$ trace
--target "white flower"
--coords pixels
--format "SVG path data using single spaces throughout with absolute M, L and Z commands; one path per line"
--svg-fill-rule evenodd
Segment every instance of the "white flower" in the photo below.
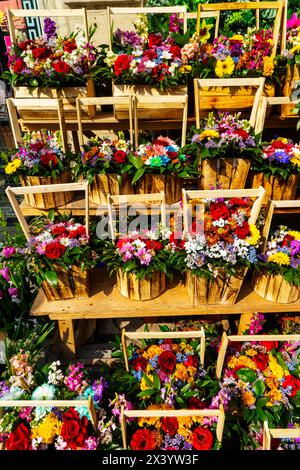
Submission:
M 172 63 L 169 67 L 169 71 L 172 76 L 174 76 L 175 72 L 178 67 L 178 65 L 174 63 Z
M 135 57 L 139 57 L 142 56 L 143 52 L 143 50 L 138 48 L 136 49 L 134 49 L 131 54 Z
M 144 64 L 146 68 L 152 69 L 153 68 L 157 65 L 156 64 L 154 61 L 148 60 L 144 62 Z
M 54 385 L 48 384 L 44 384 L 38 387 L 33 391 L 31 399 L 34 400 L 50 400 L 54 399 L 55 395 L 55 389 Z
M 137 250 L 139 250 L 147 246 L 146 245 L 143 241 L 142 241 L 138 239 L 138 240 L 133 241 L 132 244 Z

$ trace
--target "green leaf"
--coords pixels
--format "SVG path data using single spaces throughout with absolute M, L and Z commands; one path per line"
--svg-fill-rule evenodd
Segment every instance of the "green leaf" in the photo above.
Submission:
M 46 281 L 52 286 L 55 287 L 57 287 L 58 281 L 58 277 L 56 272 L 54 271 L 46 271 L 45 273 L 45 277 Z
M 256 378 L 256 374 L 253 370 L 246 368 L 240 368 L 236 373 L 236 374 L 242 381 L 252 383 Z
M 154 388 L 158 391 L 160 391 L 161 385 L 161 383 L 158 375 L 157 372 L 154 371 L 153 374 L 153 380 Z
M 144 372 L 143 377 L 147 385 L 152 388 L 154 384 L 146 374 Z
M 185 393 L 190 390 L 191 386 L 191 383 L 189 383 L 185 385 L 181 390 L 182 393 Z
M 137 397 L 141 398 L 150 396 L 154 394 L 155 392 L 154 390 L 151 389 L 143 391 L 138 394 L 137 393 Z
M 263 394 L 265 390 L 265 386 L 263 381 L 262 380 L 258 380 L 254 382 L 253 389 L 254 391 L 256 396 L 258 396 L 263 395 Z
M 145 172 L 145 168 L 141 168 L 139 169 L 138 169 L 134 176 L 132 180 L 132 184 L 136 183 L 144 174 Z
M 178 396 L 176 396 L 176 402 L 180 405 L 184 405 L 184 400 Z

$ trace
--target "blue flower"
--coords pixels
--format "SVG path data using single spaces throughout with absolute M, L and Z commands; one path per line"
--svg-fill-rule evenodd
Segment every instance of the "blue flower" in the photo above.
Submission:
M 51 384 L 44 384 L 38 387 L 33 391 L 31 399 L 34 400 L 53 400 L 55 396 L 55 386 Z
M 285 151 L 278 149 L 276 149 L 275 152 L 274 157 L 275 155 L 275 160 L 276 160 L 281 163 L 286 164 L 290 162 L 291 156 L 286 153 Z
M 250 246 L 249 249 L 247 256 L 247 260 L 251 263 L 256 263 L 257 261 L 257 256 L 256 249 L 252 246 Z

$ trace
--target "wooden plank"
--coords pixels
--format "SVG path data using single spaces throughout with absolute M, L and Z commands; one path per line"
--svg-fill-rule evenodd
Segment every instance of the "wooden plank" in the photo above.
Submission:
M 74 359 L 76 356 L 76 342 L 75 335 L 74 320 L 59 320 L 58 324 L 59 330 L 60 339 L 61 341 L 63 354 L 66 359 Z M 84 300 L 87 301 L 87 299 Z

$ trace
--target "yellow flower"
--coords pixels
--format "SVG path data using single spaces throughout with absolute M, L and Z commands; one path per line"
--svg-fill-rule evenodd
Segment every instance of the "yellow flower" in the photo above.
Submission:
M 16 158 L 17 159 L 15 159 L 9 163 L 8 164 L 5 168 L 5 173 L 7 174 L 11 174 L 16 172 L 19 167 L 23 164 L 21 160 Z
M 282 394 L 279 389 L 273 388 L 270 392 L 266 393 L 265 396 L 270 398 L 270 401 L 266 403 L 266 406 L 273 406 L 275 402 L 280 402 L 282 398 Z
M 249 226 L 251 235 L 244 240 L 251 245 L 257 245 L 257 244 L 260 239 L 260 232 L 257 227 L 253 224 L 250 224 Z
M 178 421 L 179 427 L 183 428 L 190 429 L 193 423 L 193 421 L 192 417 L 188 416 L 177 417 Z
M 203 417 L 201 416 L 192 416 L 192 419 L 193 423 L 203 424 Z
M 270 355 L 269 356 L 269 368 L 272 374 L 275 378 L 279 380 L 283 378 L 284 376 L 284 371 L 282 367 L 279 364 L 274 356 Z
M 145 418 L 143 417 L 138 419 L 138 426 L 143 427 L 146 425 L 153 426 L 157 427 L 155 428 L 160 428 L 161 426 L 161 422 L 159 417 L 153 417 Z
M 288 234 L 294 237 L 295 237 L 296 240 L 300 240 L 300 232 L 298 231 L 289 231 Z
M 290 160 L 294 165 L 300 166 L 300 154 L 297 154 L 293 156 Z
M 272 76 L 274 72 L 274 62 L 272 57 L 265 56 L 263 59 L 263 74 L 265 77 Z
M 148 359 L 152 359 L 155 355 L 160 355 L 162 351 L 162 350 L 159 346 L 155 345 L 151 345 L 148 349 L 143 355 L 144 357 Z
M 184 437 L 185 440 L 189 443 L 193 442 L 192 441 L 192 431 L 183 427 L 179 427 L 177 431 L 177 435 L 178 434 Z
M 213 129 L 207 129 L 200 134 L 199 139 L 200 141 L 205 139 L 207 138 L 209 140 L 213 138 L 219 138 L 220 136 L 219 132 Z
M 146 382 L 145 378 L 143 377 L 142 377 L 140 385 L 142 391 L 148 390 L 150 388 Z M 153 383 L 153 375 L 151 374 L 147 374 L 147 376 Z
M 0 9 L 0 26 L 3 22 L 4 18 L 4 11 L 3 13 Z
M 257 353 L 257 351 L 255 349 L 251 348 L 247 350 L 245 354 L 252 357 L 253 355 L 254 357 Z
M 180 67 L 179 70 L 182 73 L 187 73 L 191 72 L 192 68 L 192 66 L 188 65 L 184 65 Z
M 290 263 L 290 257 L 285 253 L 281 252 L 277 252 L 269 256 L 267 261 L 269 262 L 273 262 L 280 265 L 289 265 Z
M 228 362 L 228 367 L 230 368 L 234 368 L 237 366 L 241 365 L 245 367 L 245 368 L 249 368 L 253 370 L 256 370 L 256 366 L 254 362 L 248 357 L 243 355 L 243 356 L 238 357 L 238 358 L 234 356 L 231 357 Z
M 204 18 L 200 26 L 200 29 L 198 39 L 200 43 L 201 44 L 205 44 L 208 40 L 210 37 L 210 35 L 209 30 L 214 26 L 211 24 L 207 24 Z
M 249 406 L 254 405 L 254 404 L 256 400 L 252 392 L 248 391 L 244 391 L 242 394 L 243 400 L 246 406 Z
M 163 442 L 163 436 L 159 431 L 155 430 L 153 431 L 154 435 L 154 438 L 156 445 L 157 448 L 160 448 Z M 157 425 L 156 424 L 156 428 L 161 426 L 160 425 L 161 425 L 159 421 L 159 426 Z
M 285 144 L 289 143 L 288 142 L 288 139 L 283 137 L 277 137 L 277 138 L 272 140 L 272 143 L 276 141 L 279 141 Z
M 238 34 L 233 35 L 229 40 L 232 41 L 239 41 L 243 42 L 244 39 L 242 35 Z
M 53 413 L 49 413 L 38 426 L 33 429 L 31 435 L 32 439 L 36 438 L 41 437 L 45 444 L 52 444 L 56 436 L 60 434 L 61 430 L 62 424 Z
M 189 377 L 188 371 L 186 367 L 182 364 L 177 364 L 176 367 L 174 374 L 174 377 L 178 379 L 183 381 L 187 381 Z
M 217 76 L 217 77 L 221 78 L 225 76 L 231 76 L 234 70 L 235 66 L 233 59 L 229 56 L 228 56 L 225 61 L 217 60 L 216 66 L 215 69 L 215 73 Z

